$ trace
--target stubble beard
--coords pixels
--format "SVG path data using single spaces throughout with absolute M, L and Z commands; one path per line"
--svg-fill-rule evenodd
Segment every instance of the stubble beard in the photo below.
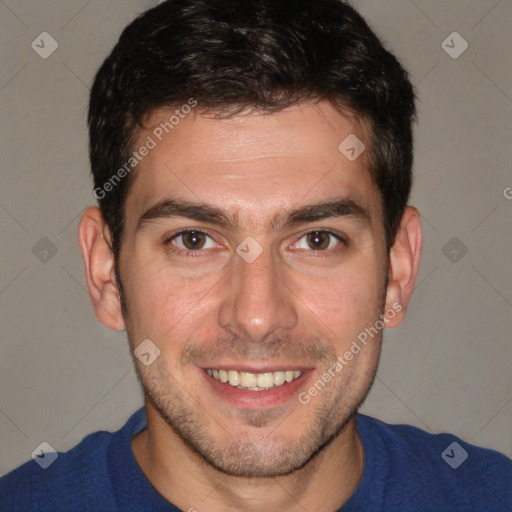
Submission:
M 237 439 L 229 433 L 231 417 L 221 424 L 205 411 L 198 400 L 182 387 L 158 359 L 148 368 L 136 363 L 137 375 L 148 400 L 183 443 L 208 465 L 229 476 L 266 478 L 287 475 L 308 465 L 337 438 L 353 417 L 366 398 L 375 378 L 378 362 L 378 353 L 373 368 L 366 370 L 364 386 L 353 384 L 353 374 L 336 382 L 336 377 L 308 404 L 300 407 L 314 407 L 311 412 L 310 428 L 296 439 L 286 439 L 284 435 L 291 425 L 286 421 L 288 413 L 280 408 L 262 411 L 237 410 L 235 420 L 255 429 L 271 429 L 246 439 Z M 221 431 L 222 441 L 217 440 L 211 433 L 212 424 L 216 431 Z
M 147 399 L 183 443 L 205 463 L 226 475 L 251 478 L 268 478 L 286 475 L 303 468 L 314 461 L 343 431 L 365 400 L 374 382 L 378 367 L 382 342 L 382 331 L 371 342 L 377 344 L 366 366 L 362 368 L 364 378 L 355 371 L 345 378 L 336 377 L 321 391 L 319 399 L 309 402 L 317 406 L 312 414 L 311 427 L 296 440 L 272 441 L 272 433 L 286 429 L 286 416 L 282 418 L 283 412 L 279 408 L 268 411 L 241 411 L 245 425 L 263 429 L 274 422 L 275 426 L 265 437 L 254 436 L 256 440 L 238 440 L 228 434 L 230 440 L 219 445 L 210 433 L 208 423 L 217 422 L 216 427 L 229 432 L 229 417 L 223 426 L 203 410 L 199 400 L 191 395 L 169 372 L 159 357 L 148 368 L 134 360 L 137 375 Z M 120 298 L 126 325 L 126 330 L 130 346 L 134 348 L 133 326 L 131 322 L 128 304 L 121 288 Z M 319 352 L 323 360 L 322 367 L 326 370 L 332 368 L 337 360 L 337 355 L 332 347 L 324 347 Z M 380 313 L 384 314 L 388 274 L 380 300 Z M 363 383 L 357 383 L 357 378 L 363 379 Z M 319 370 L 318 375 L 324 374 Z

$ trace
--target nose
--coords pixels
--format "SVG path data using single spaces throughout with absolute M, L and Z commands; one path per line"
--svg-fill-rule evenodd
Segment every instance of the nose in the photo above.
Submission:
M 291 330 L 297 325 L 298 317 L 292 291 L 287 287 L 284 275 L 284 262 L 274 262 L 269 250 L 264 250 L 256 260 L 249 263 L 236 254 L 232 270 L 226 277 L 227 280 L 218 314 L 218 321 L 220 326 L 232 332 L 256 343 L 260 342 L 273 333 L 280 330 Z

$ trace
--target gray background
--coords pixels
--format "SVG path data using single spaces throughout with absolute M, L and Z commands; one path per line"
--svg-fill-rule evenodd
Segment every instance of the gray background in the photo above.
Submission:
M 386 332 L 382 359 L 375 385 L 362 411 L 392 423 L 410 423 L 432 432 L 452 432 L 474 444 L 495 448 L 512 456 L 512 344 L 512 198 L 512 189 L 512 146 L 510 138 L 512 102 L 511 34 L 512 4 L 510 0 L 433 1 L 421 0 L 363 0 L 352 2 L 410 72 L 419 94 L 419 123 L 416 130 L 416 178 L 411 202 L 422 212 L 425 244 L 418 282 L 404 325 Z M 85 286 L 84 271 L 76 236 L 80 213 L 94 202 L 87 158 L 86 114 L 89 88 L 95 72 L 112 47 L 124 25 L 156 2 L 147 0 L 77 0 L 55 1 L 4 0 L 0 2 L 0 29 L 2 60 L 0 85 L 2 177 L 0 221 L 2 235 L 0 289 L 2 337 L 0 359 L 0 475 L 25 461 L 43 440 L 59 451 L 71 448 L 91 431 L 118 429 L 143 402 L 124 333 L 111 332 L 96 321 Z M 58 42 L 58 49 L 44 60 L 30 46 L 45 30 Z M 455 30 L 470 44 L 456 60 L 446 53 L 441 44 Z M 447 39 L 452 52 L 461 50 L 461 39 Z

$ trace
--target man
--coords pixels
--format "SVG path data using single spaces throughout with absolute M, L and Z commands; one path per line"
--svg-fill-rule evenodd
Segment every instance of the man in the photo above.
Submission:
M 450 434 L 432 435 L 413 427 L 389 425 L 357 413 L 376 375 L 384 327 L 392 328 L 402 323 L 418 270 L 422 241 L 419 212 L 407 204 L 411 183 L 414 93 L 405 71 L 352 8 L 338 0 L 252 1 L 170 0 L 138 17 L 125 31 L 94 79 L 89 112 L 90 157 L 99 207 L 85 211 L 78 229 L 88 287 L 98 320 L 112 329 L 126 330 L 145 397 L 145 407 L 135 413 L 118 433 L 93 433 L 43 471 L 33 460 L 4 477 L 0 485 L 2 510 L 307 511 L 499 511 L 512 510 L 512 462 L 502 454 L 468 444 Z

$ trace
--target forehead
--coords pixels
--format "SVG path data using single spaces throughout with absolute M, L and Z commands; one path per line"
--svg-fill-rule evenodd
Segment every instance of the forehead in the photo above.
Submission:
M 367 145 L 367 127 L 352 114 L 343 115 L 328 102 L 297 105 L 272 114 L 244 113 L 226 118 L 216 118 L 204 112 L 192 111 L 186 115 L 176 116 L 175 109 L 162 108 L 153 113 L 136 139 L 134 150 L 145 145 L 152 147 L 138 163 L 126 206 L 127 220 L 142 213 L 162 200 L 171 197 L 206 203 L 229 211 L 238 219 L 256 225 L 265 214 L 273 218 L 284 209 L 288 210 L 298 206 L 341 196 L 350 198 L 369 210 L 378 209 L 379 195 L 367 169 L 369 159 L 367 149 L 353 161 L 339 147 L 348 137 Z

